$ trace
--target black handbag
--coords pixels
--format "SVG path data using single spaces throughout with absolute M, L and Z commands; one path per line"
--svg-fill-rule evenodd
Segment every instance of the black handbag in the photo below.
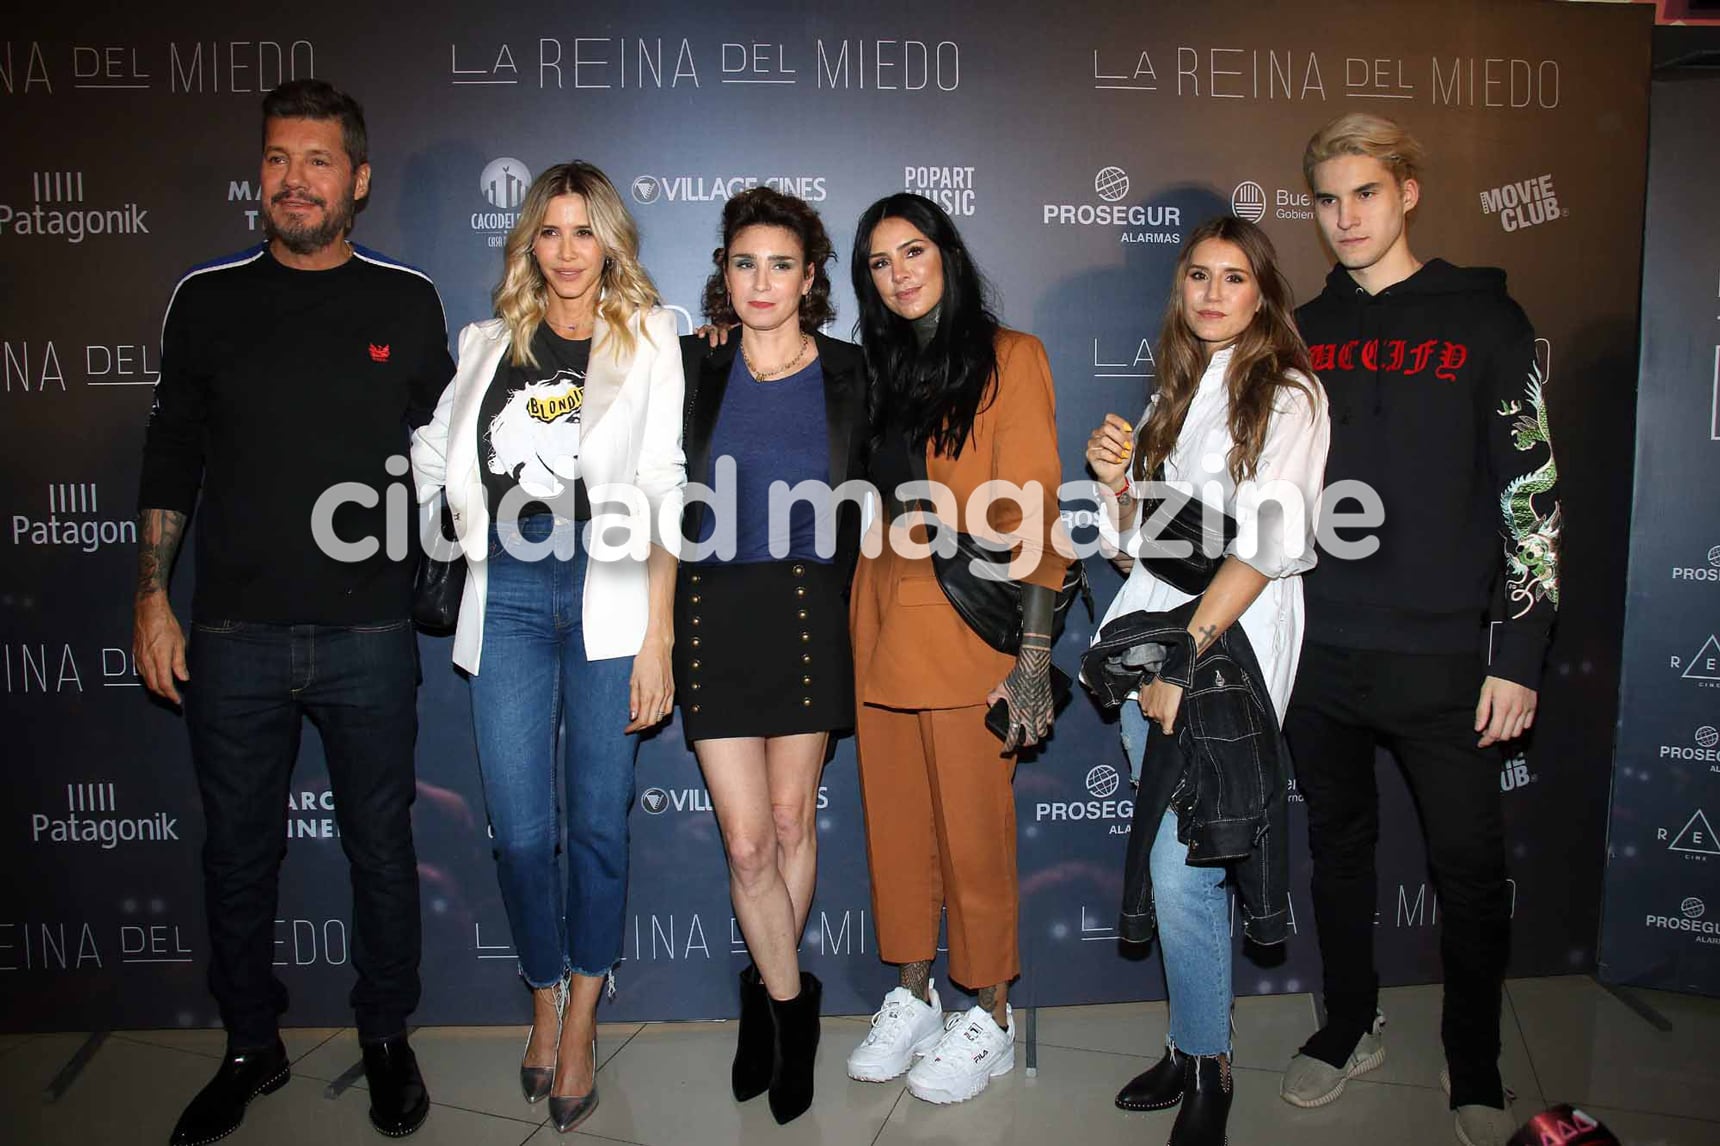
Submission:
M 434 557 L 427 549 L 422 550 L 414 584 L 412 619 L 419 628 L 436 635 L 446 635 L 456 628 L 467 572 L 465 555 L 456 548 L 456 557 L 446 561 Z M 442 542 L 457 542 L 451 511 L 444 498 L 440 507 L 439 529 Z
M 1167 522 L 1154 524 L 1156 536 L 1150 539 L 1143 538 L 1136 557 L 1154 576 L 1182 592 L 1197 596 L 1203 593 L 1225 560 L 1224 553 L 1237 534 L 1237 522 L 1227 514 L 1218 513 L 1217 532 L 1209 526 L 1208 513 L 1197 496 L 1188 495 Z M 1144 498 L 1140 500 L 1139 523 L 1144 528 L 1168 498 Z M 1154 541 L 1162 543 L 1187 543 L 1191 550 L 1187 556 L 1175 557 L 1153 553 Z M 1151 480 L 1163 483 L 1164 471 L 1161 463 Z
M 947 599 L 977 636 L 995 650 L 1010 655 L 1019 654 L 1022 632 L 1022 587 L 1007 576 L 1010 552 L 982 544 L 972 535 L 941 525 L 955 537 L 955 553 L 942 556 L 934 546 L 932 561 L 937 580 Z M 1085 568 L 1080 559 L 1071 560 L 1054 603 L 1052 641 L 1056 641 L 1065 627 L 1068 611 L 1077 597 L 1084 600 L 1091 618 L 1094 608 Z

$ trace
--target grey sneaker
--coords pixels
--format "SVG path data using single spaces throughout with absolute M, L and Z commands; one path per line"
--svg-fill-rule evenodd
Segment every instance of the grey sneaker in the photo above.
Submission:
M 1342 1093 L 1348 1080 L 1375 1069 L 1384 1063 L 1385 1055 L 1382 1035 L 1384 1024 L 1384 1015 L 1378 1011 L 1371 1029 L 1361 1037 L 1342 1070 L 1314 1057 L 1298 1053 L 1291 1060 L 1284 1074 L 1280 1094 L 1287 1103 L 1303 1108 L 1316 1108 L 1336 1100 Z
M 1516 1129 L 1514 1118 L 1506 1110 L 1482 1105 L 1464 1105 L 1455 1110 L 1455 1132 L 1457 1140 L 1464 1146 L 1506 1146 Z

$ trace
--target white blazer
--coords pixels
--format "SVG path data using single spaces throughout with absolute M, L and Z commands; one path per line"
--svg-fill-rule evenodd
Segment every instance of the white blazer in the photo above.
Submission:
M 642 493 L 650 509 L 653 542 L 671 547 L 658 532 L 661 521 L 676 520 L 686 469 L 681 441 L 684 381 L 676 320 L 670 312 L 658 307 L 632 320 L 636 343 L 631 359 L 617 363 L 608 346 L 609 327 L 598 318 L 586 378 L 580 437 L 580 474 L 590 491 L 609 484 L 631 485 Z M 487 563 L 490 523 L 481 476 L 478 421 L 483 398 L 510 346 L 510 334 L 500 318 L 467 325 L 459 335 L 457 372 L 440 398 L 431 423 L 414 432 L 411 457 L 420 503 L 444 490 L 468 567 L 454 641 L 452 662 L 473 675 L 479 673 L 487 592 Z M 584 583 L 582 621 L 586 656 L 594 660 L 633 656 L 642 646 L 650 613 L 646 562 L 625 558 L 590 561 Z

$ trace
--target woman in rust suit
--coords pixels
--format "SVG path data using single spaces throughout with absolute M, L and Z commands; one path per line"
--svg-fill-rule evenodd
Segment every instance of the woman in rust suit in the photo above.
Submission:
M 871 206 L 858 224 L 852 270 L 871 395 L 874 478 L 886 504 L 881 549 L 868 543 L 851 592 L 859 762 L 880 957 L 901 966 L 901 985 L 888 993 L 865 1041 L 848 1056 L 848 1074 L 857 1079 L 882 1082 L 906 1071 L 914 1095 L 937 1104 L 967 1100 L 1013 1066 L 1013 1025 L 1006 988 L 1019 971 L 1013 751 L 1045 737 L 1051 723 L 1050 658 L 1052 604 L 1070 561 L 1051 544 L 1059 525 L 1059 463 L 1052 382 L 1044 348 L 1033 336 L 1001 328 L 985 305 L 980 277 L 947 214 L 923 197 L 897 193 Z M 943 526 L 983 535 L 988 529 L 1015 541 L 1012 574 L 1023 588 L 1023 639 L 1019 656 L 1000 654 L 974 634 L 945 597 L 928 556 L 908 555 L 926 531 L 895 520 L 916 496 L 898 496 L 901 484 L 919 479 L 941 487 L 932 500 Z M 947 911 L 950 977 L 978 992 L 978 1005 L 945 1021 L 930 972 L 943 912 Z M 1000 699 L 1008 704 L 1009 732 L 1003 743 L 985 727 L 987 708 Z M 969 498 L 993 481 L 1023 490 L 982 508 Z

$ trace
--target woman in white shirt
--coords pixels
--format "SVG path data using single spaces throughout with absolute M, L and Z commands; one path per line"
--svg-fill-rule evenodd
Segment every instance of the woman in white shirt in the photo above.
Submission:
M 681 433 L 684 384 L 677 328 L 638 261 L 638 231 L 614 187 L 597 167 L 576 161 L 552 167 L 532 182 L 506 241 L 504 275 L 494 297 L 497 317 L 462 330 L 457 371 L 428 426 L 415 433 L 412 456 L 420 502 L 444 490 L 469 567 L 454 641 L 453 662 L 469 674 L 479 763 L 505 906 L 523 979 L 533 992 L 534 1018 L 519 1076 L 529 1103 L 548 1096 L 551 1121 L 565 1133 L 595 1108 L 595 1007 L 621 956 L 628 864 L 628 819 L 638 735 L 670 714 L 675 558 L 660 529 L 677 520 L 685 477 Z M 565 774 L 565 803 L 558 816 L 557 767 Z
M 1193 230 L 1182 251 L 1157 350 L 1158 384 L 1138 430 L 1113 413 L 1090 436 L 1086 456 L 1095 475 L 1115 494 L 1118 529 L 1130 531 L 1155 477 L 1236 519 L 1239 527 L 1188 626 L 1199 653 L 1239 621 L 1256 655 L 1280 721 L 1288 702 L 1303 634 L 1302 573 L 1314 565 L 1313 533 L 1330 432 L 1326 398 L 1294 326 L 1289 291 L 1265 232 L 1241 219 L 1223 215 Z M 1151 847 L 1151 875 L 1170 1004 L 1169 1048 L 1160 1063 L 1124 1086 L 1116 1105 L 1133 1111 L 1181 1106 L 1169 1146 L 1222 1145 L 1230 1100 L 1231 945 L 1229 903 L 1222 866 L 1190 866 L 1173 811 L 1166 811 Z M 1138 780 L 1152 721 L 1158 737 L 1175 733 L 1183 689 L 1156 679 L 1122 713 L 1122 742 Z M 1193 599 L 1136 562 L 1104 621 L 1135 611 L 1166 612 Z M 1165 754 L 1154 754 L 1154 767 L 1167 765 Z

